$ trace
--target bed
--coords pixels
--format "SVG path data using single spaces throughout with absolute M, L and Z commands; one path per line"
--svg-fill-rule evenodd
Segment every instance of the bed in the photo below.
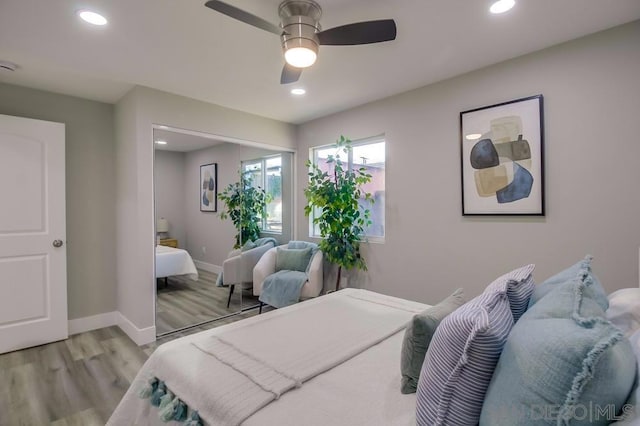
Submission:
M 302 418 L 305 425 L 415 425 L 415 394 L 400 394 L 400 348 L 406 324 L 414 314 L 423 311 L 428 305 L 356 289 L 345 289 L 334 293 L 170 342 L 159 347 L 144 365 L 109 421 L 109 425 L 150 425 L 181 424 L 177 422 L 164 423 L 159 418 L 159 410 L 137 394 L 153 376 L 157 376 L 190 407 L 198 410 L 205 425 L 300 425 Z M 273 366 L 276 373 L 251 370 L 253 361 Z M 237 379 L 238 371 L 254 375 L 253 379 L 269 390 L 254 386 L 252 380 Z M 278 376 L 277 371 L 285 377 L 264 377 L 270 373 Z M 203 383 L 217 383 L 207 388 Z M 229 344 L 221 351 L 219 345 Z
M 164 278 L 177 275 L 187 275 L 191 280 L 198 281 L 198 272 L 192 259 L 188 252 L 184 250 L 161 245 L 157 245 L 155 249 L 156 267 L 156 278 Z
M 107 424 L 115 426 L 128 425 L 242 425 L 246 426 L 279 425 L 331 426 L 362 425 L 372 426 L 434 424 L 424 420 L 420 406 L 429 395 L 420 388 L 425 367 L 440 361 L 437 341 L 432 362 L 423 362 L 418 393 L 402 394 L 400 367 L 404 333 L 407 325 L 417 313 L 424 311 L 430 306 L 365 290 L 348 288 L 291 306 L 169 342 L 157 348 L 141 369 Z M 561 320 L 589 330 L 596 329 L 597 323 L 608 329 L 615 325 L 631 340 L 617 347 L 631 352 L 622 357 L 615 355 L 602 358 L 614 363 L 615 370 L 601 364 L 591 376 L 604 378 L 604 382 L 594 382 L 591 389 L 609 396 L 610 385 L 618 384 L 620 375 L 630 384 L 623 396 L 628 396 L 640 362 L 640 289 L 626 289 L 609 295 L 607 315 L 611 323 L 603 319 L 592 323 L 573 318 L 579 310 L 604 294 L 586 290 L 586 276 L 580 268 L 581 280 L 572 278 L 551 291 L 552 298 L 539 293 L 535 306 L 517 322 L 515 327 L 525 327 L 527 332 L 513 332 L 506 342 L 523 340 L 529 345 L 544 341 L 532 339 L 528 324 L 535 325 L 535 321 L 559 321 L 555 318 L 537 316 L 545 306 L 561 303 L 565 291 L 581 303 L 565 303 L 571 316 Z M 487 287 L 484 293 L 476 298 L 477 303 L 488 300 L 485 293 L 498 291 L 498 299 L 506 308 L 505 315 L 512 316 L 511 306 L 520 309 L 507 296 L 507 286 L 496 291 L 495 283 L 520 284 L 506 274 Z M 640 425 L 640 392 L 633 391 L 622 409 L 631 416 L 619 426 Z M 566 347 L 548 355 L 543 344 L 543 355 L 530 357 L 544 369 L 548 360 L 567 357 Z M 505 380 L 510 385 L 530 376 L 495 373 L 491 385 Z M 517 404 L 516 391 L 505 398 L 493 392 L 490 386 L 484 403 L 497 395 L 499 403 Z M 485 408 L 481 399 L 482 415 L 505 414 Z M 456 311 L 463 315 L 473 306 L 473 300 Z M 563 326 L 545 329 L 546 340 L 553 343 L 548 337 Z M 573 374 L 585 368 L 583 363 L 572 363 Z M 536 380 L 546 387 L 545 374 L 535 374 Z M 484 425 L 517 424 L 509 421 L 485 422 Z M 568 383 L 556 386 L 562 389 L 571 388 L 573 378 L 570 374 Z M 496 370 L 507 368 L 511 356 L 507 356 L 503 368 L 500 362 Z M 526 345 L 507 346 L 512 354 L 514 348 L 522 351 Z M 523 426 L 538 425 L 540 422 L 518 422 Z M 611 412 L 609 420 L 622 420 Z M 460 341 L 466 349 L 471 339 Z M 194 422 L 185 421 L 185 416 L 194 417 Z M 537 288 L 544 292 L 546 281 Z M 528 354 L 513 358 L 523 361 Z M 563 392 L 557 400 L 565 400 Z M 529 275 L 522 282 L 530 282 Z

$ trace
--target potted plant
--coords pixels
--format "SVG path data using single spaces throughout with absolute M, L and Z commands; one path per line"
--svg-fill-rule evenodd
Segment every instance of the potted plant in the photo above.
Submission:
M 322 239 L 319 246 L 328 260 L 338 266 L 336 291 L 339 287 L 343 268 L 348 269 L 355 268 L 366 270 L 366 263 L 360 252 L 360 244 L 365 235 L 364 231 L 366 227 L 371 225 L 370 210 L 362 208 L 359 202 L 363 199 L 372 203 L 374 202 L 371 194 L 364 191 L 361 186 L 371 181 L 372 177 L 363 167 L 352 171 L 341 159 L 341 152 L 347 156 L 351 149 L 351 141 L 342 135 L 336 143 L 338 153 L 334 156 L 329 156 L 326 161 L 330 170 L 322 170 L 320 166 L 308 160 L 306 164 L 309 169 L 310 182 L 304 192 L 308 202 L 305 208 L 305 215 L 309 216 L 315 210 L 316 214 L 313 220 L 314 225 L 318 225 Z
M 235 227 L 238 232 L 235 237 L 235 243 L 234 248 L 239 248 L 248 241 L 254 241 L 260 237 L 260 224 L 263 217 L 266 217 L 266 206 L 270 199 L 270 195 L 265 192 L 261 187 L 253 186 L 251 176 L 246 173 L 240 172 L 240 181 L 228 185 L 219 195 L 219 199 L 224 203 L 225 207 L 220 214 L 221 219 L 231 218 Z

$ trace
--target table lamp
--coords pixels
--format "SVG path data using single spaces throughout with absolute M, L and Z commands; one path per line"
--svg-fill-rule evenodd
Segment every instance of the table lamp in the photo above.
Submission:
M 158 243 L 160 239 L 168 237 L 169 225 L 168 221 L 164 218 L 162 217 L 156 221 L 156 228 Z

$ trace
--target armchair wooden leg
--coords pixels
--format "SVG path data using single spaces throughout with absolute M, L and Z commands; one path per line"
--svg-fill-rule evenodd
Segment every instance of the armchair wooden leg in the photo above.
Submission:
M 262 313 L 262 309 L 264 305 L 264 302 L 260 301 L 259 312 L 260 315 Z
M 235 285 L 230 285 L 229 288 L 229 293 L 228 297 L 227 308 L 229 308 L 232 295 L 233 294 Z

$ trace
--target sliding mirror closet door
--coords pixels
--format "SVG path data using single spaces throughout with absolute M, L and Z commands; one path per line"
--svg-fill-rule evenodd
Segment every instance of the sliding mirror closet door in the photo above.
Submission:
M 237 241 L 237 232 L 231 216 L 223 218 L 221 214 L 227 205 L 221 200 L 222 192 L 228 187 L 238 183 L 242 146 L 214 139 L 193 132 L 181 133 L 174 131 L 154 129 L 154 189 L 157 238 L 156 243 L 156 334 L 161 335 L 229 316 L 241 311 L 241 293 L 227 283 L 237 280 L 241 272 L 241 264 L 233 259 L 240 252 L 242 241 Z

